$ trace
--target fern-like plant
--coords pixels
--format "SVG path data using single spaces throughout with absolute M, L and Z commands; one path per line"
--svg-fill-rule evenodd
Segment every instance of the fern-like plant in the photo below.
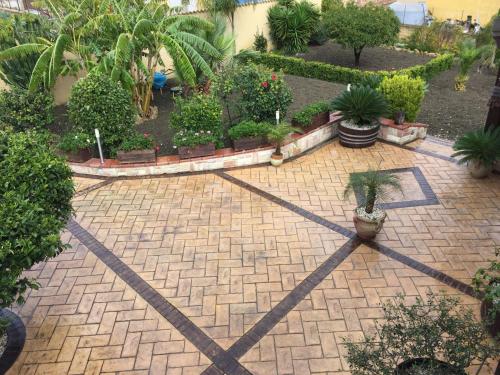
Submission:
M 291 133 L 297 132 L 299 133 L 303 132 L 300 129 L 293 127 L 286 123 L 281 123 L 277 125 L 272 127 L 271 127 L 267 135 L 268 141 L 276 146 L 275 155 L 282 155 L 281 150 L 281 146 L 282 148 L 284 142 L 289 138 Z
M 378 120 L 379 117 L 387 113 L 388 106 L 382 94 L 367 86 L 355 86 L 348 90 L 345 91 L 332 101 L 332 109 L 342 112 L 343 119 L 350 122 L 355 125 L 362 126 L 369 125 Z
M 351 174 L 347 185 L 344 192 L 344 197 L 346 200 L 351 193 L 360 193 L 365 199 L 364 205 L 366 214 L 372 214 L 377 201 L 386 197 L 391 190 L 397 190 L 401 191 L 401 187 L 398 176 L 385 172 L 370 170 L 365 172 L 353 173 Z
M 486 167 L 492 166 L 494 162 L 500 158 L 500 128 L 485 130 L 479 130 L 467 133 L 458 139 L 453 146 L 453 148 L 456 152 L 451 157 L 462 157 L 457 161 L 462 164 L 473 161 L 478 162 Z

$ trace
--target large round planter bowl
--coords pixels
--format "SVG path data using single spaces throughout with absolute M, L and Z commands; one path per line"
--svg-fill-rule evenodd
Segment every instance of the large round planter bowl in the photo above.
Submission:
M 482 162 L 478 161 L 473 160 L 475 161 L 470 161 L 467 163 L 467 167 L 472 177 L 478 179 L 484 178 L 488 176 L 494 167 L 490 166 L 485 166 Z
M 357 233 L 359 237 L 366 240 L 370 240 L 374 238 L 378 234 L 382 228 L 386 217 L 386 213 L 384 211 L 382 217 L 375 219 L 369 219 L 359 214 L 354 210 L 353 220 Z
M 351 148 L 363 148 L 371 146 L 376 142 L 380 128 L 380 124 L 375 124 L 371 126 L 358 127 L 349 123 L 345 121 L 341 121 L 338 127 L 338 131 L 341 145 Z
M 284 156 L 281 154 L 277 154 L 273 153 L 270 160 L 272 165 L 275 167 L 277 167 L 283 164 Z
M 500 331 L 500 314 L 497 314 L 492 320 L 491 311 L 493 307 L 491 301 L 485 301 L 483 300 L 481 304 L 480 313 L 483 321 L 487 330 L 492 337 L 497 337 Z
M 406 375 L 410 373 L 409 371 L 412 367 L 416 366 L 420 366 L 426 363 L 433 365 L 438 374 L 457 375 L 467 375 L 464 370 L 458 369 L 445 362 L 437 360 L 433 360 L 425 358 L 417 358 L 413 359 L 407 360 L 398 365 L 394 372 L 395 375 Z

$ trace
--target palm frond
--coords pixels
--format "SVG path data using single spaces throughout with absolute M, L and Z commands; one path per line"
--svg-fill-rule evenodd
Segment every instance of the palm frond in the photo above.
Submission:
M 56 79 L 60 72 L 62 60 L 66 45 L 68 44 L 70 39 L 68 35 L 62 34 L 56 39 L 53 47 L 49 66 L 47 80 L 48 78 L 48 84 L 51 88 L 55 83 Z
M 34 91 L 38 89 L 42 83 L 46 84 L 46 76 L 48 71 L 53 50 L 53 45 L 44 51 L 40 56 L 37 61 L 33 70 L 28 88 L 30 91 Z
M 453 148 L 456 152 L 451 157 L 462 157 L 457 161 L 462 164 L 473 160 L 481 162 L 486 166 L 491 166 L 496 160 L 500 159 L 500 128 L 488 130 L 479 130 L 467 133 L 458 139 L 453 146 Z
M 180 31 L 179 31 L 172 35 L 176 40 L 180 40 L 187 44 L 188 44 L 203 53 L 215 58 L 220 58 L 221 54 L 218 50 L 204 39 L 194 34 Z
M 203 73 L 205 75 L 210 78 L 214 78 L 214 74 L 209 64 L 205 60 L 198 52 L 198 51 L 189 44 L 181 40 L 177 40 L 177 41 L 196 68 L 200 69 Z
M 37 43 L 27 43 L 9 48 L 8 48 L 0 52 L 0 61 L 4 61 L 12 59 L 21 58 L 25 57 L 34 53 L 40 53 L 47 49 L 48 45 Z
M 195 71 L 188 57 L 182 47 L 178 43 L 178 42 L 169 35 L 164 35 L 162 39 L 165 48 L 173 59 L 177 72 L 189 85 L 194 86 L 196 77 Z

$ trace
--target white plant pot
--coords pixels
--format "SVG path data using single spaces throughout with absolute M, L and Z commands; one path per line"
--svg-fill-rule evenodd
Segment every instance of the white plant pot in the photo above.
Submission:
M 275 167 L 277 167 L 283 164 L 284 156 L 282 155 L 277 155 L 273 153 L 270 160 L 272 165 Z
M 479 179 L 487 177 L 490 172 L 492 171 L 493 167 L 491 166 L 485 166 L 479 161 L 470 161 L 467 163 L 467 167 L 470 173 L 473 178 Z

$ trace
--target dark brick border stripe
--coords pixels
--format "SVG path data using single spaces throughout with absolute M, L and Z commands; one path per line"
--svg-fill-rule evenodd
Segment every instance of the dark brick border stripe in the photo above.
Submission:
M 215 342 L 152 287 L 87 231 L 71 218 L 67 225 L 68 230 L 83 244 L 142 297 L 148 303 L 154 308 L 166 319 L 188 340 L 199 350 L 213 362 L 216 366 L 229 375 L 251 375 L 251 372 L 246 369 L 235 359 L 224 350 Z
M 466 294 L 476 298 L 480 298 L 469 285 L 463 283 L 456 279 L 402 254 L 396 251 L 374 241 L 363 241 L 363 243 L 375 250 L 416 270 L 436 279 L 437 280 Z M 232 176 L 223 173 L 218 175 L 235 184 L 241 187 L 257 194 L 271 201 L 291 210 L 296 213 L 336 232 L 344 235 L 350 238 L 358 238 L 355 232 L 341 226 L 290 203 Z
M 403 149 L 429 156 L 457 164 L 457 160 L 449 156 L 447 156 L 423 149 L 419 147 L 412 147 L 404 145 L 401 145 L 389 142 L 385 140 L 379 139 L 376 141 L 386 144 Z
M 258 195 L 293 212 L 298 214 L 312 221 L 349 238 L 353 238 L 356 237 L 356 233 L 348 229 L 323 218 L 294 204 L 284 200 L 276 196 L 262 190 L 224 172 L 217 172 L 216 175 L 242 188 Z
M 412 172 L 421 190 L 426 199 L 404 201 L 384 203 L 378 204 L 379 208 L 386 209 L 407 208 L 428 205 L 435 205 L 440 203 L 432 188 L 421 171 L 419 167 L 409 167 L 405 168 L 400 168 L 384 170 L 380 172 L 397 173 Z M 361 205 L 365 198 L 363 192 L 359 191 L 355 191 L 355 195 L 358 205 Z
M 272 309 L 248 331 L 229 348 L 228 353 L 235 358 L 239 359 L 267 334 L 294 308 L 335 269 L 357 248 L 363 243 L 359 238 L 349 240 L 334 253 L 298 285 L 281 301 Z M 222 372 L 212 365 L 203 372 L 202 375 L 215 374 L 222 374 Z
M 5 374 L 14 363 L 23 349 L 26 337 L 26 330 L 23 322 L 16 314 L 11 311 L 3 308 L 0 312 L 0 318 L 8 319 L 10 323 L 6 330 L 7 336 L 7 342 L 5 350 L 0 359 L 0 374 Z
M 74 197 L 77 197 L 88 194 L 90 192 L 110 184 L 114 182 L 114 180 L 112 179 L 105 179 L 105 180 L 98 183 L 90 186 L 79 191 L 75 192 Z

